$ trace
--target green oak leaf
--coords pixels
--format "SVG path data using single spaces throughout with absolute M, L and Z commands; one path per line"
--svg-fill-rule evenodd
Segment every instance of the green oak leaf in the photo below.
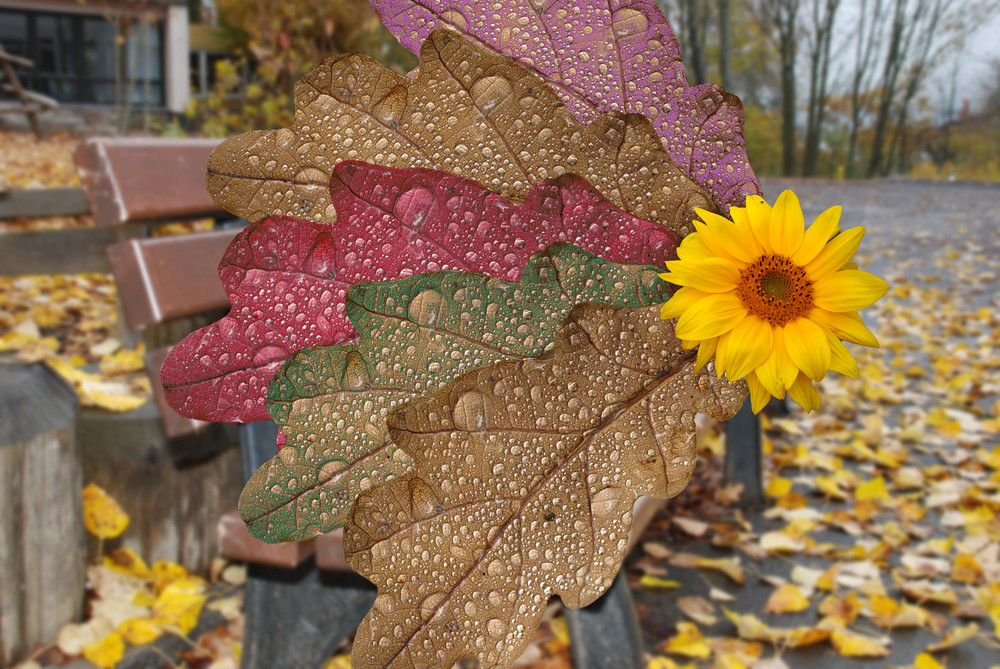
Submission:
M 466 371 L 504 360 L 538 356 L 551 347 L 556 328 L 575 305 L 585 301 L 640 308 L 667 300 L 672 288 L 658 278 L 656 266 L 615 264 L 565 243 L 557 243 L 530 258 L 519 282 L 514 283 L 469 272 L 446 271 L 423 274 L 397 280 L 356 285 L 346 294 L 347 315 L 360 334 L 360 340 L 346 345 L 306 349 L 292 356 L 271 383 L 268 411 L 288 438 L 285 448 L 253 474 L 240 497 L 240 513 L 253 535 L 268 542 L 300 540 L 341 527 L 358 493 L 407 472 L 413 461 L 389 439 L 384 419 L 394 407 L 435 390 Z

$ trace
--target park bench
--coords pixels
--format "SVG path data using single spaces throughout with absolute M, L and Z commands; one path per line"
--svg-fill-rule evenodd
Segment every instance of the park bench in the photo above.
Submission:
M 239 226 L 174 237 L 149 238 L 137 223 L 223 215 L 203 189 L 204 167 L 214 142 L 207 140 L 95 139 L 82 144 L 76 155 L 87 195 L 84 203 L 75 192 L 59 196 L 67 213 L 78 213 L 84 206 L 94 214 L 98 228 L 85 231 L 69 230 L 26 235 L 0 251 L 3 274 L 112 270 L 119 288 L 122 310 L 129 329 L 143 333 L 150 348 L 147 359 L 165 435 L 175 441 L 203 435 L 213 427 L 177 415 L 165 404 L 157 375 L 168 348 L 167 340 L 178 341 L 190 324 L 205 313 L 211 321 L 229 305 L 217 275 L 218 261 Z M 317 666 L 357 625 L 374 600 L 375 590 L 346 567 L 341 531 L 293 544 L 271 545 L 252 538 L 236 512 L 229 513 L 219 521 L 219 551 L 224 557 L 249 563 L 245 600 L 246 623 L 242 662 L 245 668 Z M 644 667 L 639 630 L 624 574 L 620 574 L 607 594 L 587 609 L 566 612 L 576 667 Z M 727 426 L 727 480 L 745 484 L 744 499 L 756 504 L 761 499 L 759 426 L 747 405 Z M 274 453 L 278 428 L 270 420 L 238 427 L 244 481 Z M 632 538 L 633 544 L 661 504 L 648 500 L 637 506 Z M 80 260 L 71 249 L 107 247 L 107 260 Z M 23 212 L 30 197 L 16 196 Z M 0 195 L 0 219 L 7 215 Z M 15 271 L 8 271 L 3 262 L 9 259 Z M 34 260 L 36 270 L 25 272 Z

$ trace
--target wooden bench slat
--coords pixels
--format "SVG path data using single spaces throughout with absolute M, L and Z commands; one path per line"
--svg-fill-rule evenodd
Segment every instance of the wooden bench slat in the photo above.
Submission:
M 72 216 L 90 213 L 90 207 L 83 188 L 52 188 L 50 189 L 35 189 L 0 191 L 0 220 L 20 218 L 40 218 L 60 216 Z
M 208 156 L 221 140 L 213 139 L 92 138 L 77 147 L 75 159 L 98 226 L 111 226 L 134 222 L 145 222 L 219 215 L 225 212 L 213 202 L 204 185 Z
M 269 544 L 252 536 L 236 510 L 222 516 L 218 528 L 218 553 L 226 559 L 294 568 L 313 555 L 315 550 L 315 542 L 311 540 L 281 544 Z
M 105 251 L 108 246 L 136 234 L 140 234 L 144 231 L 139 227 L 131 229 L 109 229 L 77 228 L 7 233 L 0 233 L 0 276 L 91 273 L 108 273 L 112 270 Z
M 119 290 L 120 301 L 129 327 L 138 331 L 152 325 L 225 307 L 230 304 L 216 273 L 219 261 L 234 236 L 240 231 L 237 227 L 209 232 L 148 239 L 134 239 L 108 247 L 108 256 Z

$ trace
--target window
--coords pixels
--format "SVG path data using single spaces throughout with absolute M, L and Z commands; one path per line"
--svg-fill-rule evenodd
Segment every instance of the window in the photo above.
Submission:
M 149 103 L 160 106 L 164 102 L 163 43 L 162 27 L 155 22 L 126 16 L 93 16 L 20 10 L 0 9 L 0 42 L 8 52 L 33 60 L 34 69 L 18 71 L 18 77 L 26 88 L 49 96 L 61 102 L 112 104 L 122 102 L 129 96 L 133 104 Z

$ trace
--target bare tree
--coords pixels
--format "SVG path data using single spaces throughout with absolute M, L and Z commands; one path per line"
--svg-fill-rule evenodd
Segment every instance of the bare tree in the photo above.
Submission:
M 681 4 L 682 19 L 686 35 L 686 48 L 685 61 L 689 70 L 689 76 L 692 84 L 699 84 L 708 82 L 707 43 L 708 25 L 710 21 L 709 10 L 709 5 L 702 0 L 683 0 Z
M 719 39 L 719 53 L 721 84 L 724 89 L 730 92 L 734 83 L 732 71 L 731 40 L 732 40 L 730 26 L 731 15 L 730 10 L 730 0 L 717 0 Z
M 859 137 L 868 105 L 867 100 L 876 72 L 873 64 L 877 55 L 882 36 L 882 25 L 886 9 L 884 0 L 861 0 L 854 32 L 854 65 L 850 80 L 849 103 L 850 114 L 846 163 L 848 176 L 852 177 L 856 176 L 856 160 Z
M 841 0 L 811 0 L 811 22 L 808 28 L 809 87 L 808 96 L 808 112 L 802 174 L 806 176 L 816 176 L 824 119 L 829 97 L 829 78 L 831 55 L 831 47 L 835 21 Z
M 784 174 L 791 174 L 795 172 L 796 150 L 797 81 L 796 76 L 797 42 L 798 20 L 801 0 L 754 0 L 754 6 L 759 16 L 776 34 L 780 62 L 782 134 L 782 169 Z

